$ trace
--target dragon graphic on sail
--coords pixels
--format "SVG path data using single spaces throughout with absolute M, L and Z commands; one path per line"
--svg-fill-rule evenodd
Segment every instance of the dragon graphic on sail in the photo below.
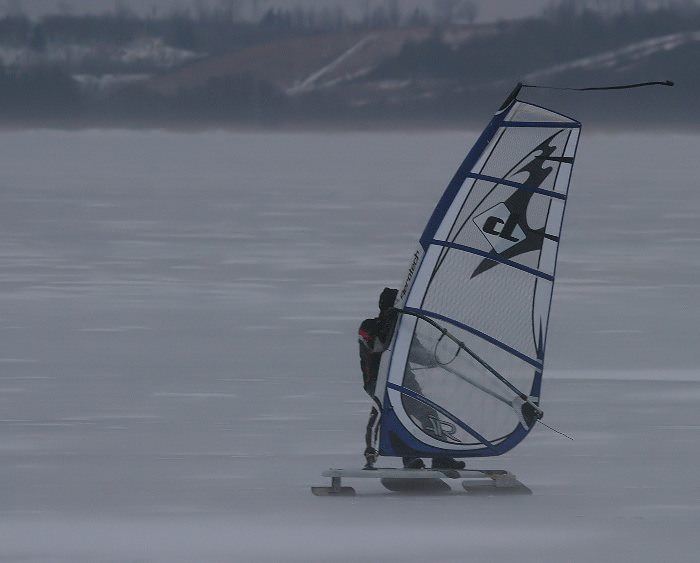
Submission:
M 512 259 L 525 252 L 540 251 L 544 237 L 558 242 L 558 237 L 546 233 L 544 228 L 532 229 L 527 222 L 527 208 L 533 193 L 523 190 L 513 192 L 507 200 L 473 219 L 491 245 L 494 251 L 503 258 Z M 511 174 L 506 175 L 506 180 L 524 173 L 528 176 L 522 181 L 523 185 L 535 188 L 540 187 L 550 173 L 554 170 L 554 166 L 544 166 L 547 161 L 574 164 L 571 157 L 552 156 L 558 147 L 552 144 L 557 136 L 561 136 L 562 131 L 558 131 L 533 150 L 526 158 L 530 159 L 526 164 Z M 472 274 L 472 278 L 497 265 L 495 261 L 484 259 Z

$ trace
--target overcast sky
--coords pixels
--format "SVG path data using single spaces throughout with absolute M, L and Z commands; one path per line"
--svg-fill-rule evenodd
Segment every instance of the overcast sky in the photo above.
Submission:
M 149 12 L 155 7 L 161 13 L 169 11 L 174 8 L 191 7 L 198 1 L 202 1 L 213 7 L 219 0 L 0 0 L 0 6 L 4 12 L 20 9 L 32 16 L 69 10 L 75 13 L 112 11 L 117 3 L 127 6 L 139 13 Z M 550 4 L 552 0 L 474 0 L 479 6 L 479 21 L 492 21 L 501 18 L 511 18 L 534 14 L 540 12 L 542 8 Z M 261 10 L 271 6 L 292 7 L 299 5 L 333 6 L 342 5 L 348 14 L 361 14 L 367 0 L 257 0 Z M 420 6 L 432 10 L 434 0 L 399 0 L 405 12 Z M 248 11 L 253 0 L 239 0 L 244 10 Z M 382 0 L 369 0 L 373 5 L 383 4 Z

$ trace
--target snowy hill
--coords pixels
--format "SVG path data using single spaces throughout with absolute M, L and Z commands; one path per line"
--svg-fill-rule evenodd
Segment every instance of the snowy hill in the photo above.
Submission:
M 376 67 L 383 59 L 398 53 L 405 41 L 425 39 L 431 30 L 418 28 L 360 33 L 338 34 L 282 40 L 248 48 L 233 54 L 215 56 L 153 79 L 149 86 L 158 91 L 169 93 L 201 86 L 209 81 L 247 73 L 264 80 L 283 90 L 293 93 L 302 93 L 361 75 Z
M 695 70 L 700 53 L 700 7 L 688 5 L 608 14 L 588 11 L 559 12 L 525 20 L 476 25 L 454 23 L 438 25 L 427 19 L 408 22 L 386 20 L 350 22 L 341 17 L 309 20 L 303 11 L 270 11 L 259 23 L 228 21 L 221 13 L 193 18 L 182 14 L 165 19 L 140 19 L 132 16 L 91 18 L 53 17 L 37 25 L 25 19 L 0 18 L 1 93 L 0 118 L 23 123 L 47 119 L 104 123 L 289 125 L 344 126 L 476 124 L 493 109 L 492 102 L 519 80 L 562 86 L 583 86 L 672 79 L 677 85 L 668 103 L 657 112 L 645 93 L 629 99 L 624 113 L 589 98 L 583 113 L 591 124 L 637 126 L 637 115 L 649 114 L 648 124 L 667 128 L 697 126 L 698 114 L 694 109 L 700 90 L 700 78 Z
M 147 83 L 148 89 L 176 99 L 179 95 L 216 99 L 212 92 L 242 79 L 268 85 L 276 94 L 276 102 L 271 105 L 260 99 L 260 111 L 312 120 L 336 119 L 417 120 L 470 120 L 490 111 L 493 98 L 520 80 L 532 83 L 585 86 L 671 78 L 678 84 L 673 100 L 659 116 L 660 122 L 694 123 L 696 113 L 690 111 L 695 94 L 700 94 L 700 80 L 692 69 L 700 51 L 700 31 L 666 34 L 618 44 L 613 48 L 595 51 L 589 47 L 585 56 L 549 56 L 542 59 L 555 59 L 557 63 L 538 66 L 531 61 L 505 66 L 503 71 L 494 73 L 502 66 L 498 59 L 470 61 L 471 41 L 481 45 L 499 41 L 497 29 L 492 26 L 472 33 L 461 33 L 454 28 L 437 42 L 431 29 L 421 28 L 303 38 L 268 43 L 235 53 L 201 60 L 156 77 Z M 586 115 L 594 124 L 598 115 L 605 122 L 634 119 L 634 114 L 606 113 L 606 108 L 593 105 Z M 259 86 L 250 85 L 244 95 L 232 85 L 228 95 L 246 104 Z M 643 97 L 631 99 L 640 113 L 650 113 Z
M 568 72 L 579 70 L 589 72 L 602 69 L 612 72 L 619 72 L 644 65 L 646 61 L 661 53 L 667 54 L 682 47 L 693 47 L 697 48 L 700 43 L 700 31 L 678 33 L 651 38 L 625 45 L 614 50 L 599 53 L 570 61 L 563 62 L 547 68 L 528 73 L 524 78 L 528 81 L 535 81 L 549 79 Z

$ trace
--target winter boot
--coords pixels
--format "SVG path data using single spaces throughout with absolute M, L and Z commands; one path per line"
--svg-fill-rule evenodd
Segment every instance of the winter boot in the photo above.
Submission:
M 409 469 L 421 469 L 425 468 L 425 464 L 421 458 L 409 457 L 403 457 L 403 462 L 404 468 Z
M 458 461 L 453 458 L 447 457 L 442 457 L 438 458 L 434 458 L 432 462 L 432 469 L 451 469 L 460 470 L 465 468 L 466 464 L 462 461 Z
M 364 454 L 365 460 L 366 458 L 366 463 L 363 469 L 368 470 L 375 470 L 374 464 L 378 458 L 378 451 L 372 448 L 366 448 Z

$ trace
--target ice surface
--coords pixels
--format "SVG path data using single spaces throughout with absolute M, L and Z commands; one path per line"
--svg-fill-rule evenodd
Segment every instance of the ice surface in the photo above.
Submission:
M 698 136 L 663 134 L 583 135 L 566 218 L 552 314 L 543 391 L 544 421 L 574 436 L 573 443 L 541 427 L 507 456 L 473 462 L 472 467 L 509 469 L 534 491 L 532 497 L 471 497 L 460 488 L 448 497 L 399 497 L 367 479 L 351 483 L 359 490 L 355 498 L 316 498 L 308 490 L 328 467 L 359 467 L 368 402 L 361 388 L 355 337 L 357 322 L 374 312 L 380 288 L 401 283 L 423 224 L 476 134 L 460 132 L 390 133 L 270 133 L 64 132 L 0 132 L 0 517 L 0 560 L 47 561 L 692 561 L 700 550 L 700 490 L 697 479 L 700 437 L 697 303 L 700 293 Z

